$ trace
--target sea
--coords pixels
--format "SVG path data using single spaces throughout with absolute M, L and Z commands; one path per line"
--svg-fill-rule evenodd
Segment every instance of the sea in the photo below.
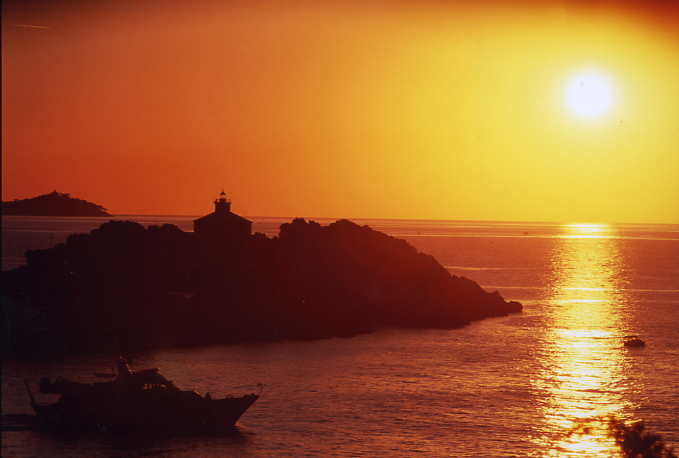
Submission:
M 609 417 L 629 423 L 643 420 L 648 430 L 661 434 L 665 442 L 679 450 L 679 225 L 395 220 L 354 220 L 407 241 L 421 251 L 433 255 L 451 274 L 471 278 L 488 291 L 498 290 L 506 299 L 522 301 L 524 313 L 480 321 L 456 330 L 388 330 L 346 338 L 173 349 L 133 355 L 133 368 L 156 367 L 179 386 L 216 397 L 254 392 L 258 383 L 265 385 L 262 396 L 241 419 L 235 431 L 215 436 L 77 435 L 68 437 L 36 431 L 2 431 L 2 457 L 235 457 L 302 456 L 379 457 L 441 456 L 464 457 L 531 456 L 595 457 L 620 456 L 607 428 Z M 40 376 L 64 376 L 82 381 L 94 381 L 93 373 L 109 370 L 114 354 L 66 358 L 45 363 L 2 361 L 2 414 L 30 414 L 30 407 L 23 380 L 35 385 Z M 4 217 L 2 221 L 2 269 L 21 266 L 25 249 L 44 248 L 63 241 L 71 233 L 89 231 L 104 222 L 99 218 Z M 146 225 L 170 223 L 191 231 L 192 217 L 126 215 L 117 217 Z M 288 218 L 253 218 L 253 230 L 273 236 Z M 623 346 L 628 336 L 637 336 L 647 343 L 642 349 Z M 325 225 L 333 220 L 312 218 Z

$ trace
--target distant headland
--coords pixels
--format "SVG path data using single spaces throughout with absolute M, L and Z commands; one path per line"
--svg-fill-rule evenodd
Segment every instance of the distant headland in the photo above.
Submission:
M 50 193 L 26 199 L 18 199 L 2 203 L 1 211 L 2 215 L 35 216 L 76 216 L 80 217 L 95 216 L 111 216 L 103 206 L 81 199 L 70 197 L 69 193 L 59 193 L 56 190 Z
M 164 347 L 294 339 L 313 339 L 354 335 L 386 328 L 456 328 L 475 320 L 522 311 L 520 303 L 505 301 L 498 292 L 488 293 L 472 280 L 452 275 L 431 256 L 419 252 L 405 241 L 343 219 L 325 226 L 299 218 L 281 225 L 279 235 L 271 238 L 259 233 L 251 234 L 251 222 L 231 211 L 231 203 L 222 192 L 215 202 L 215 212 L 194 221 L 194 232 L 186 232 L 171 224 L 145 227 L 132 221 L 110 221 L 86 234 L 74 234 L 56 247 L 26 252 L 27 265 L 2 273 L 2 296 L 7 332 L 4 348 L 17 356 L 77 353 L 85 351 L 128 352 Z

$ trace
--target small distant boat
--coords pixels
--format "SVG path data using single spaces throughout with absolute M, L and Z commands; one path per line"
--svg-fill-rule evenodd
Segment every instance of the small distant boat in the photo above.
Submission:
M 637 347 L 637 348 L 646 346 L 646 343 L 641 339 L 637 336 L 625 336 L 624 346 L 629 347 Z
M 117 373 L 112 381 L 93 383 L 79 383 L 60 377 L 53 381 L 43 377 L 40 382 L 40 392 L 60 395 L 58 402 L 51 404 L 37 403 L 26 380 L 25 384 L 39 425 L 64 430 L 93 430 L 119 432 L 151 431 L 166 432 L 219 432 L 232 428 L 236 422 L 259 397 L 262 390 L 261 384 L 259 392 L 238 397 L 230 396 L 220 399 L 213 399 L 208 392 L 204 397 L 193 391 L 181 390 L 154 369 L 132 371 L 122 357 L 117 364 Z M 95 374 L 108 377 L 114 374 Z

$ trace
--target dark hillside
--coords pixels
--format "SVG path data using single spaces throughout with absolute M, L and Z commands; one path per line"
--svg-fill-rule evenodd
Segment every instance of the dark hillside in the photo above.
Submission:
M 26 199 L 19 199 L 7 202 L 2 201 L 2 215 L 35 216 L 111 216 L 103 206 L 81 199 L 73 198 L 67 193 L 54 192 Z

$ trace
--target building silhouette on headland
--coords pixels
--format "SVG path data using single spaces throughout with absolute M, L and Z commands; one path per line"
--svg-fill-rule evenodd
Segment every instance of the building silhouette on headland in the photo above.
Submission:
M 251 234 L 251 221 L 236 214 L 231 211 L 231 202 L 222 191 L 214 202 L 215 208 L 214 212 L 193 221 L 195 234 L 201 239 L 205 240 L 224 241 L 230 240 L 235 241 L 247 239 Z

